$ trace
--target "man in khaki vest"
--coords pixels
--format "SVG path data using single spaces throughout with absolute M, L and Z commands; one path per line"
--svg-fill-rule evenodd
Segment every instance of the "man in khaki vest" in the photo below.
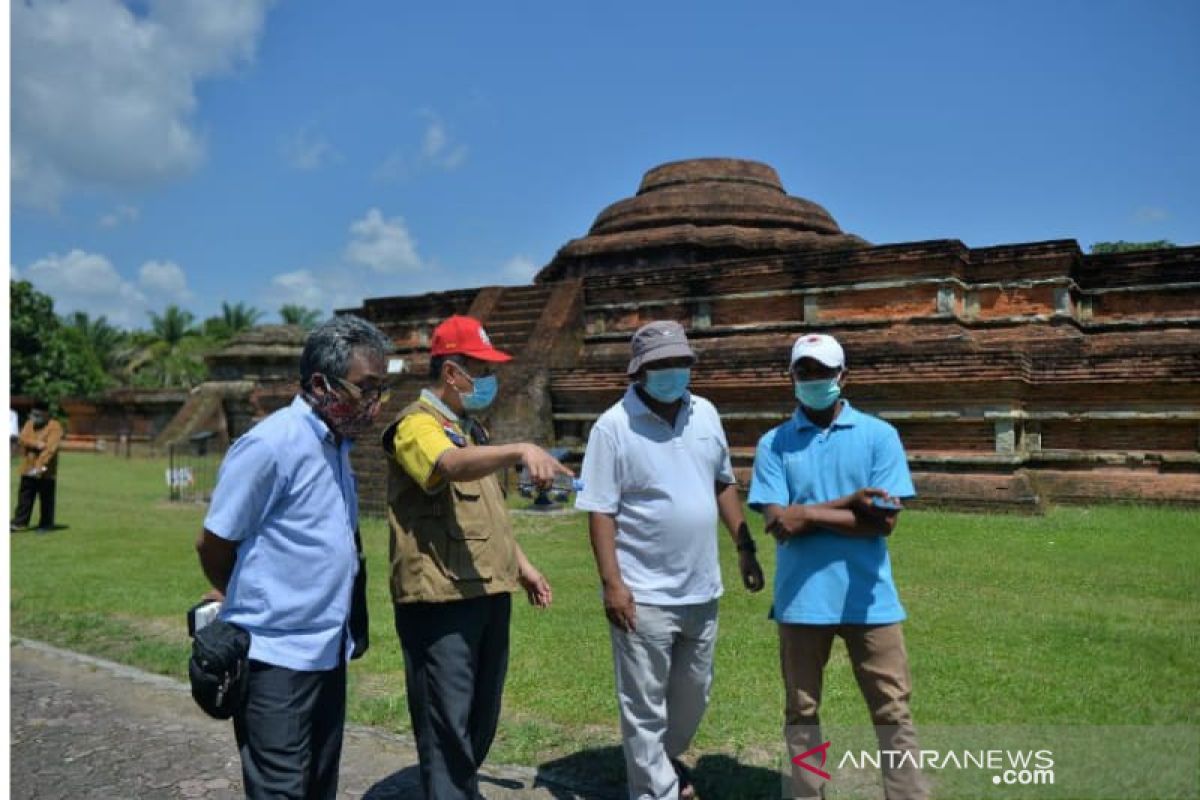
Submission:
M 492 405 L 497 389 L 493 366 L 512 357 L 494 348 L 477 319 L 454 315 L 436 327 L 431 341 L 430 385 L 383 433 L 382 444 L 389 457 L 388 501 L 391 532 L 391 586 L 397 629 L 405 659 L 408 704 L 420 762 L 421 777 L 426 800 L 475 800 L 479 797 L 477 773 L 491 745 L 497 725 L 508 658 L 511 593 L 523 589 L 532 605 L 545 608 L 552 600 L 551 586 L 526 558 L 515 540 L 497 471 L 521 463 L 534 483 L 546 488 L 556 475 L 572 475 L 563 465 L 535 444 L 492 445 L 476 417 Z
M 25 530 L 29 526 L 35 498 L 40 502 L 38 533 L 47 533 L 54 530 L 55 522 L 56 479 L 59 447 L 64 434 L 63 426 L 50 416 L 48 404 L 39 400 L 34 403 L 29 417 L 18 437 L 18 443 L 22 456 L 22 462 L 19 469 L 20 478 L 17 507 L 10 525 L 10 531 Z

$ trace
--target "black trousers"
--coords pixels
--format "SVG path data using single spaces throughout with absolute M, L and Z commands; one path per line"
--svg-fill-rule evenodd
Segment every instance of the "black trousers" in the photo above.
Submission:
M 408 706 L 419 757 L 421 778 L 426 800 L 475 800 L 479 797 L 477 773 L 491 746 L 498 724 L 509 653 L 510 594 L 502 594 L 452 602 L 396 604 L 395 622 L 405 659 Z
M 254 799 L 333 800 L 336 796 L 346 705 L 346 665 L 325 671 L 298 671 L 251 660 L 247 703 L 234 717 L 234 729 L 241 759 L 246 798 Z
M 35 497 L 39 500 L 40 510 L 38 527 L 48 529 L 54 526 L 56 479 L 22 475 L 18 491 L 18 504 L 11 523 L 18 527 L 28 527 L 32 514 Z

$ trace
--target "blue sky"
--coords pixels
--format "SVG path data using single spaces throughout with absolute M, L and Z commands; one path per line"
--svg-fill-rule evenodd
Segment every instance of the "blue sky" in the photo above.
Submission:
M 1200 8 L 1196 2 L 812 3 L 430 3 L 227 0 L 37 1 L 12 7 L 12 269 L 55 297 L 58 311 L 84 310 L 126 325 L 145 325 L 147 312 L 176 301 L 203 318 L 228 300 L 274 313 L 285 301 L 331 309 L 371 297 L 526 280 L 570 239 L 584 235 L 601 208 L 634 192 L 644 171 L 665 161 L 704 156 L 748 157 L 775 166 L 788 192 L 824 204 L 843 228 L 877 244 L 954 237 L 971 246 L 1061 238 L 1200 242 Z

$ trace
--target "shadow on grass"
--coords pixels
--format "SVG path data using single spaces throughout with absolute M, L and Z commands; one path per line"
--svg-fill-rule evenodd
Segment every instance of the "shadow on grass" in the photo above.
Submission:
M 387 776 L 371 786 L 363 796 L 363 800 L 423 800 L 424 796 L 420 781 L 419 766 L 413 765 Z
M 693 776 L 699 797 L 711 800 L 769 800 L 782 797 L 782 785 L 780 773 L 768 768 L 743 764 L 729 755 L 717 754 L 700 756 L 693 771 Z
M 625 774 L 622 750 L 617 746 L 586 749 L 539 765 L 536 782 L 556 800 L 619 800 L 625 797 Z
M 626 796 L 624 762 L 621 747 L 613 746 L 585 750 L 539 765 L 537 783 L 548 791 L 555 800 L 622 800 Z M 692 771 L 692 775 L 699 797 L 705 800 L 761 800 L 781 797 L 781 778 L 777 772 L 766 768 L 746 765 L 727 755 L 705 755 L 700 757 Z
M 55 524 L 49 527 L 37 526 L 15 526 L 10 523 L 10 533 L 33 534 L 44 534 L 63 531 L 70 530 L 70 526 L 65 524 Z
M 392 774 L 374 784 L 363 796 L 363 800 L 424 800 L 425 796 L 421 787 L 419 765 L 413 765 Z M 617 800 L 619 793 L 615 790 L 596 792 L 592 790 L 565 784 L 561 776 L 556 776 L 551 783 L 543 782 L 540 772 L 532 784 L 557 800 Z M 489 797 L 489 788 L 496 788 L 511 792 L 532 789 L 525 781 L 488 774 L 486 763 L 479 776 L 480 791 L 483 797 Z

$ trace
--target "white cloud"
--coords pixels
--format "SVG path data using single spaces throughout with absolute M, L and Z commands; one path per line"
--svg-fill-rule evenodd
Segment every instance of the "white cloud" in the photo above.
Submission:
M 56 313 L 67 314 L 74 311 L 84 311 L 94 316 L 104 315 L 115 324 L 129 326 L 143 323 L 147 301 L 145 295 L 134 285 L 124 280 L 110 261 L 104 256 L 75 249 L 64 255 L 50 254 L 36 261 L 25 270 L 26 278 L 40 290 L 54 298 Z
M 340 308 L 360 306 L 365 297 L 374 296 L 361 270 L 356 271 L 340 270 L 316 272 L 308 269 L 274 275 L 270 285 L 270 300 L 278 307 L 288 304 L 295 304 L 328 312 Z
M 279 306 L 294 304 L 312 308 L 324 308 L 329 300 L 316 275 L 308 269 L 274 275 L 271 281 L 272 297 L 278 298 Z
M 140 289 L 153 301 L 161 301 L 152 305 L 178 304 L 185 303 L 193 298 L 193 294 L 188 287 L 185 273 L 179 265 L 169 261 L 147 261 L 140 267 L 138 282 Z
M 465 163 L 469 151 L 466 145 L 453 141 L 444 122 L 438 114 L 428 110 L 421 110 L 418 115 L 427 121 L 420 146 L 415 155 L 408 155 L 410 148 L 401 147 L 390 152 L 374 171 L 373 178 L 387 182 L 403 180 L 424 169 L 435 169 L 448 172 L 456 170 Z
M 183 269 L 172 262 L 149 261 L 142 265 L 136 283 L 124 279 L 109 259 L 102 255 L 74 249 L 64 255 L 50 254 L 36 261 L 23 270 L 23 277 L 54 299 L 56 313 L 61 315 L 83 310 L 93 317 L 103 315 L 116 325 L 127 327 L 143 327 L 149 310 L 157 310 L 169 303 L 180 303 L 192 298 Z
M 418 252 L 415 240 L 401 217 L 387 218 L 379 208 L 370 208 L 362 218 L 352 222 L 348 228 L 349 240 L 344 249 L 342 263 L 334 266 L 303 269 L 277 274 L 271 278 L 267 302 L 276 306 L 292 303 L 328 312 L 340 308 L 360 306 L 365 298 L 404 294 L 415 294 L 442 289 L 450 279 L 433 262 L 423 259 Z
M 32 0 L 11 4 L 11 151 L 13 199 L 20 204 L 55 210 L 63 195 L 77 188 L 144 186 L 176 178 L 195 169 L 204 157 L 204 140 L 195 128 L 197 81 L 224 74 L 252 58 L 270 0 L 146 0 L 143 13 L 136 13 L 117 0 Z
M 522 255 L 516 255 L 509 259 L 502 267 L 503 275 L 510 280 L 523 283 L 531 282 L 538 270 L 537 264 L 531 259 Z
M 111 211 L 101 216 L 98 221 L 100 227 L 109 229 L 117 227 L 127 222 L 131 223 L 136 221 L 140 215 L 140 211 L 136 206 L 124 205 L 119 205 Z
M 1133 215 L 1133 221 L 1140 223 L 1152 223 L 1165 221 L 1170 217 L 1169 213 L 1165 208 L 1147 206 L 1136 209 Z
M 456 169 L 464 163 L 467 155 L 467 149 L 465 145 L 457 144 L 451 142 L 444 123 L 438 116 L 430 112 L 426 114 L 429 122 L 423 137 L 421 152 L 421 162 L 448 171 Z
M 337 156 L 336 152 L 325 138 L 319 135 L 315 135 L 306 129 L 303 129 L 282 144 L 283 157 L 292 168 L 303 171 L 310 171 L 318 169 Z
M 386 219 L 378 208 L 371 208 L 364 218 L 353 222 L 350 227 L 351 239 L 345 250 L 345 257 L 350 263 L 366 266 L 378 273 L 391 273 L 417 271 L 424 267 L 416 249 L 416 244 L 401 217 Z

